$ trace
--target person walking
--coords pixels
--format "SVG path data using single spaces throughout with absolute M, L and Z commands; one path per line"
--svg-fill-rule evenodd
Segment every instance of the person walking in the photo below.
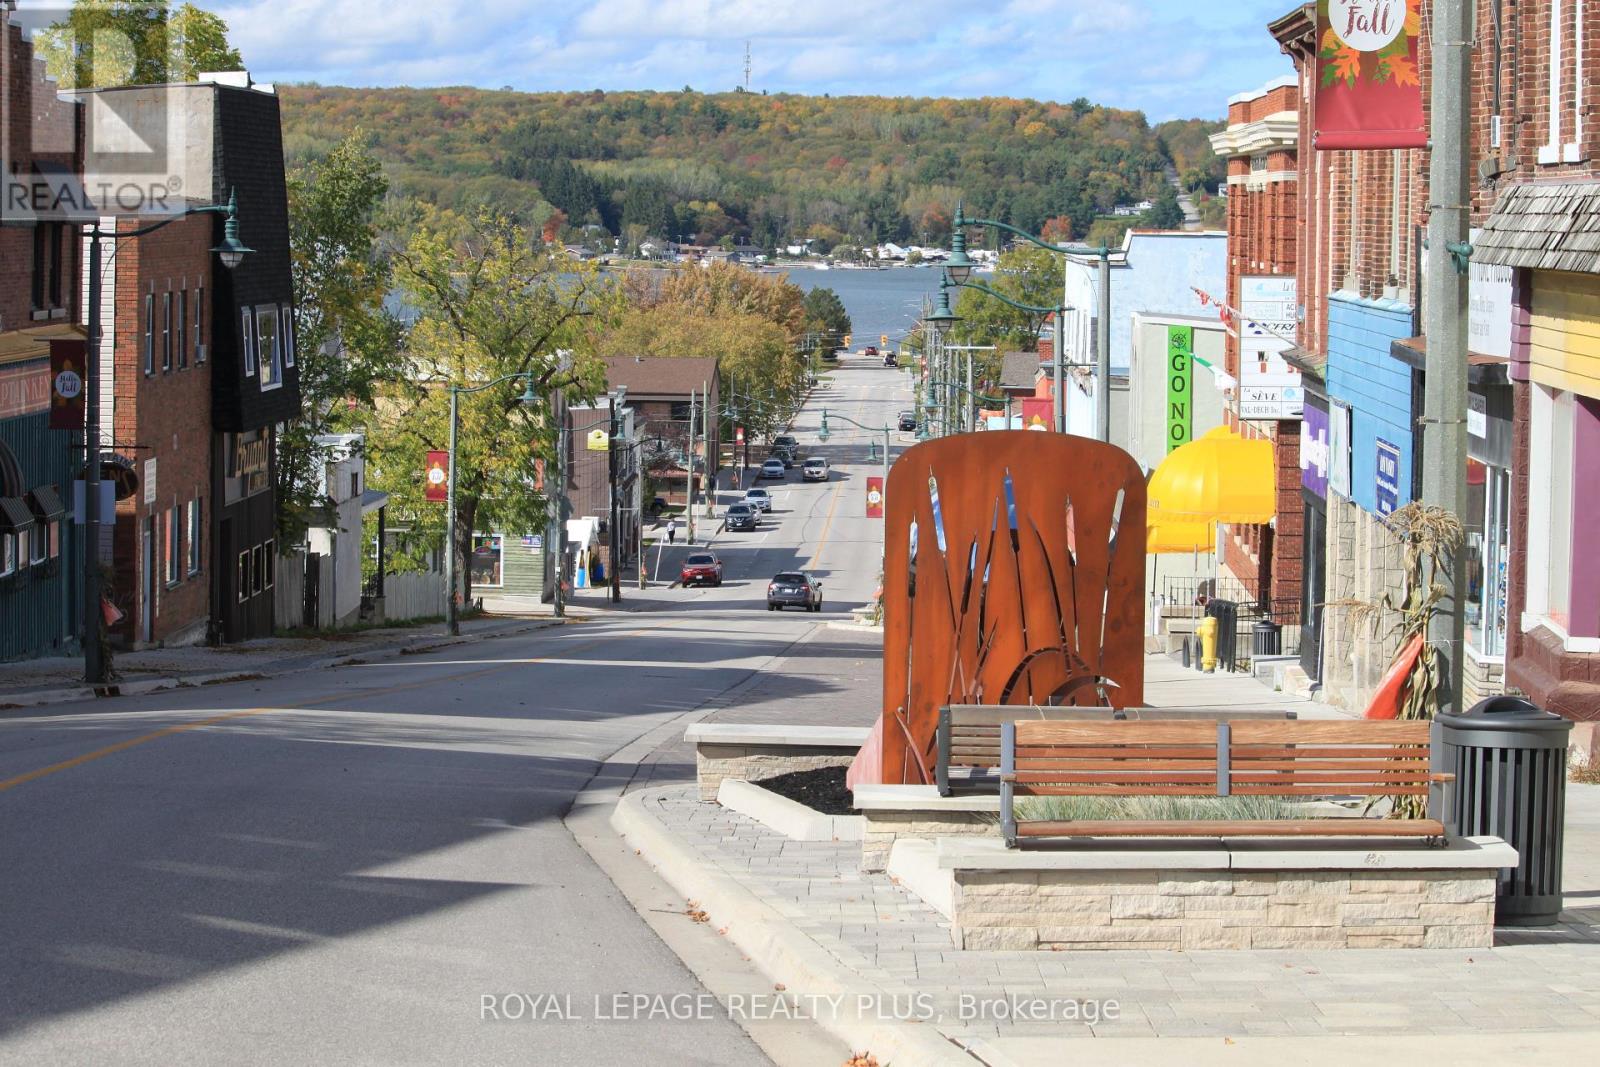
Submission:
M 667 530 L 668 541 L 669 545 L 675 544 L 676 537 L 678 526 L 677 518 L 675 516 L 669 519 Z

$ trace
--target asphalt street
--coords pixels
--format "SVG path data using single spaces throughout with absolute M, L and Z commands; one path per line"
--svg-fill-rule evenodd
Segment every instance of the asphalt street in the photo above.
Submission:
M 758 532 L 714 535 L 728 578 L 722 588 L 668 588 L 682 545 L 664 556 L 660 585 L 624 591 L 626 610 L 559 627 L 380 663 L 125 699 L 0 713 L 0 1063 L 147 1063 L 464 1062 L 742 1064 L 767 1062 L 751 1039 L 728 1019 L 627 1021 L 616 994 L 692 995 L 703 990 L 580 847 L 560 820 L 601 763 L 630 742 L 779 665 L 784 652 L 868 600 L 878 581 L 882 523 L 864 518 L 869 442 L 883 437 L 837 423 L 827 444 L 815 441 L 821 408 L 879 427 L 908 405 L 905 376 L 854 359 L 821 384 L 793 428 L 806 450 L 828 456 L 835 470 L 829 483 L 770 483 L 777 507 Z M 778 569 L 807 567 L 824 580 L 825 613 L 764 611 L 765 583 Z M 803 722 L 805 678 L 787 689 Z

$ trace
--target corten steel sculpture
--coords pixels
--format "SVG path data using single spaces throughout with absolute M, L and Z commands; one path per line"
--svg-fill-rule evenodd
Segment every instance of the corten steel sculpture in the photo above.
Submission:
M 953 436 L 915 446 L 899 458 L 888 475 L 884 588 L 885 652 L 881 781 L 888 783 L 925 783 L 932 780 L 937 712 L 943 704 L 1127 706 L 1142 704 L 1146 478 L 1130 456 L 1115 446 L 1076 436 L 1030 431 L 993 431 Z

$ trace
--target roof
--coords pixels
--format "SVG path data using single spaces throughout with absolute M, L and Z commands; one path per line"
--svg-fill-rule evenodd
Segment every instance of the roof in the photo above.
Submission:
M 1042 360 L 1036 351 L 1009 351 L 1002 354 L 1002 365 L 999 384 L 1002 388 L 1011 389 L 1023 388 L 1032 389 Z
M 1510 186 L 1500 196 L 1473 247 L 1473 257 L 1487 263 L 1522 268 L 1600 273 L 1600 181 L 1569 183 L 1527 183 Z
M 1509 358 L 1468 351 L 1467 357 L 1468 380 L 1471 384 L 1486 385 L 1508 385 L 1507 373 Z M 1426 336 L 1419 335 L 1407 338 L 1392 340 L 1390 348 L 1391 357 L 1419 370 L 1426 371 Z
M 692 391 L 698 391 L 707 383 L 717 379 L 717 360 L 713 357 L 622 357 L 607 357 L 607 383 L 611 387 L 623 386 L 631 397 L 688 397 Z

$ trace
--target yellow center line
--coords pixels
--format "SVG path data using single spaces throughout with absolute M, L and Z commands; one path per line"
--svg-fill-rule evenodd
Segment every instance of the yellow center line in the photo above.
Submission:
M 354 699 L 381 696 L 417 688 L 419 683 L 411 682 L 378 689 L 346 693 L 330 693 L 281 707 L 260 707 L 229 712 L 190 722 L 167 727 L 87 752 L 75 757 L 0 781 L 0 792 L 113 755 L 155 740 L 226 722 L 276 711 L 305 710 L 342 696 Z M 488 675 L 514 667 L 549 661 L 552 657 L 542 657 L 537 659 L 500 663 L 484 668 L 451 674 L 427 684 L 459 681 Z M 639 636 L 631 632 L 598 638 L 564 649 L 563 656 L 591 648 L 617 637 Z
M 822 532 L 818 539 L 817 546 L 812 556 L 802 569 L 808 570 L 816 566 L 828 539 L 838 502 L 843 490 L 843 483 L 836 483 Z

